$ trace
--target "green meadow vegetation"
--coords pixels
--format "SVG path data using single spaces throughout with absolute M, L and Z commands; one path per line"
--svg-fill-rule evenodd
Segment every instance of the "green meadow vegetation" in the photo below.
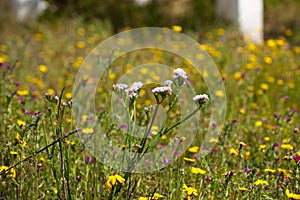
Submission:
M 38 23 L 34 22 L 24 25 L 3 25 L 0 41 L 0 171 L 0 199 L 192 199 L 300 199 L 300 147 L 299 143 L 300 127 L 300 46 L 290 42 L 289 38 L 293 33 L 292 29 L 284 30 L 286 34 L 274 39 L 268 39 L 262 44 L 256 44 L 242 38 L 238 31 L 215 28 L 202 34 L 201 39 L 197 33 L 183 29 L 179 26 L 169 26 L 173 30 L 185 33 L 199 42 L 210 55 L 218 67 L 222 76 L 226 92 L 216 91 L 216 96 L 227 98 L 227 115 L 220 138 L 212 138 L 209 142 L 215 145 L 205 157 L 197 156 L 210 118 L 209 105 L 201 111 L 200 128 L 197 134 L 197 139 L 177 161 L 162 169 L 152 172 L 131 174 L 113 169 L 100 162 L 87 151 L 80 139 L 80 134 L 92 134 L 92 129 L 76 130 L 72 116 L 72 90 L 77 71 L 90 51 L 102 41 L 113 35 L 113 28 L 109 23 L 96 21 L 86 22 L 78 18 L 72 19 L 62 18 L 53 22 Z M 106 134 L 114 138 L 120 137 L 121 129 L 111 116 L 110 108 L 107 104 L 113 92 L 113 88 L 122 74 L 132 69 L 133 65 L 151 62 L 165 63 L 170 61 L 172 69 L 181 68 L 188 74 L 188 80 L 195 84 L 197 94 L 205 93 L 209 94 L 204 82 L 188 63 L 160 51 L 151 52 L 134 52 L 116 61 L 106 73 L 105 86 L 101 85 L 97 88 L 99 114 L 98 119 Z M 157 98 L 147 91 L 155 87 L 150 85 L 141 89 L 140 93 L 145 99 L 136 101 L 133 108 L 141 111 L 144 105 L 155 105 Z M 152 126 L 153 135 L 160 135 L 153 148 L 160 148 L 167 144 L 174 135 L 172 132 L 160 132 L 157 126 Z M 179 114 L 176 110 L 170 112 L 170 123 L 177 119 Z M 158 82 L 165 78 L 153 74 Z M 129 147 L 133 149 L 136 144 L 130 140 Z M 147 147 L 148 143 L 144 140 L 142 147 Z M 143 73 L 153 73 L 148 68 Z M 89 116 L 81 116 L 86 120 Z M 178 139 L 185 141 L 184 137 Z

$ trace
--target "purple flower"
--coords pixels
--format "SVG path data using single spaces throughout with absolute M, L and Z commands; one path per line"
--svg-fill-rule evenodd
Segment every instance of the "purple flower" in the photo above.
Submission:
M 300 156 L 294 156 L 295 163 L 296 161 L 298 163 L 300 160 Z
M 276 142 L 273 146 L 273 148 L 278 148 L 279 146 L 278 142 L 277 144 Z
M 169 161 L 167 157 L 165 157 L 164 160 L 164 164 L 169 164 Z
M 245 173 L 249 174 L 252 170 L 248 168 L 245 168 L 244 171 Z
M 265 186 L 265 189 L 266 191 L 270 189 L 270 187 L 269 186 Z
M 213 180 L 210 178 L 206 178 L 207 183 L 208 182 L 211 182 Z
M 11 66 L 10 65 L 6 67 L 6 70 L 9 71 L 11 70 Z
M 232 121 L 233 125 L 234 124 L 238 122 L 238 121 L 239 120 L 235 119 L 233 120 Z
M 18 87 L 20 84 L 17 82 L 14 83 L 15 87 Z
M 88 163 L 91 161 L 91 160 L 90 156 L 87 156 L 85 162 Z
M 217 152 L 218 150 L 218 148 L 216 147 L 214 148 L 213 148 L 211 152 Z
M 3 67 L 3 63 L 1 61 L 0 63 L 0 67 Z
M 287 182 L 291 181 L 290 180 L 289 177 L 286 177 L 285 180 Z

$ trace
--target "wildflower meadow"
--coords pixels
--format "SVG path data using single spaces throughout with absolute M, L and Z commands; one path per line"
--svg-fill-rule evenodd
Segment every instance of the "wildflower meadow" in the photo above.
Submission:
M 206 54 L 189 55 L 199 60 L 205 59 L 208 55 L 213 60 L 220 74 L 220 78 L 215 78 L 209 72 L 196 70 L 188 61 L 171 53 L 157 49 L 134 51 L 120 57 L 112 62 L 99 78 L 100 82 L 95 88 L 94 101 L 89 105 L 97 115 L 82 114 L 75 97 L 77 91 L 75 81 L 82 66 L 93 68 L 86 58 L 96 46 L 114 34 L 109 23 L 96 21 L 87 23 L 80 19 L 63 19 L 53 22 L 38 24 L 32 21 L 24 26 L 7 26 L 1 31 L 0 46 L 0 186 L 0 199 L 136 199 L 141 200 L 156 199 L 300 199 L 300 147 L 299 143 L 300 129 L 300 46 L 290 42 L 288 35 L 266 40 L 260 45 L 241 37 L 240 33 L 233 29 L 214 28 L 206 32 L 200 37 L 196 32 L 185 30 L 179 25 L 164 28 L 179 33 L 184 33 L 199 43 Z M 219 113 L 224 111 L 225 122 L 219 127 L 220 134 L 205 141 L 206 133 L 215 126 L 210 120 L 213 112 Z M 146 67 L 150 63 L 167 64 L 172 69 L 167 73 L 159 73 L 155 71 L 163 67 Z M 88 88 L 90 81 L 89 76 L 83 76 L 78 85 L 78 91 L 83 87 Z M 220 84 L 224 84 L 224 90 L 212 89 L 207 86 L 207 79 L 213 80 L 215 89 Z M 99 62 L 107 62 L 111 57 L 99 52 Z M 90 93 L 80 93 L 82 102 L 89 102 Z M 116 46 L 128 42 L 120 40 L 120 44 L 116 44 L 115 53 L 120 50 Z M 100 129 L 103 137 L 94 139 Z M 183 44 L 179 44 L 178 49 L 189 49 Z M 210 148 L 202 149 L 204 141 Z M 121 78 L 126 72 L 130 78 Z M 162 153 L 168 151 L 169 158 Z M 136 65 L 139 65 L 138 71 L 134 71 Z M 224 103 L 224 107 L 215 107 Z M 131 29 L 127 26 L 123 31 Z

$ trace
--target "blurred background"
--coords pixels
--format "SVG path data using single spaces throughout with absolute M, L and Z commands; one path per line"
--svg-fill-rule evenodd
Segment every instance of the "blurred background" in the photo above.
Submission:
M 43 1 L 39 0 L 18 0 L 19 2 L 46 3 L 38 6 L 40 10 L 45 10 L 39 15 L 38 19 L 40 22 L 47 21 L 53 22 L 62 18 L 75 18 L 79 17 L 84 21 L 90 23 L 96 20 L 100 20 L 111 24 L 112 31 L 116 33 L 125 28 L 131 27 L 132 28 L 146 26 L 154 26 L 159 27 L 175 25 L 179 25 L 185 30 L 197 31 L 199 34 L 216 27 L 236 27 L 236 23 L 218 15 L 218 9 L 216 5 L 217 0 L 47 0 Z M 284 36 L 294 43 L 299 43 L 300 39 L 300 19 L 298 15 L 300 8 L 300 0 L 264 0 L 264 39 L 274 38 L 280 36 Z M 2 29 L 6 23 L 15 23 L 16 21 L 28 22 L 28 18 L 16 13 L 15 10 L 17 0 L 1 0 L 0 5 L 0 17 Z M 31 16 L 30 21 L 36 13 L 37 9 L 30 10 Z M 232 2 L 237 0 L 227 1 Z

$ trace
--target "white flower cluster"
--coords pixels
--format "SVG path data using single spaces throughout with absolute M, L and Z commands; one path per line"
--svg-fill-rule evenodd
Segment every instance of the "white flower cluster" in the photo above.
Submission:
M 134 92 L 135 93 L 136 93 L 142 88 L 143 84 L 142 82 L 134 82 L 132 86 L 129 88 L 128 88 L 124 91 L 127 91 L 125 92 L 129 94 Z
M 168 80 L 167 79 L 164 83 L 165 86 L 171 87 L 171 86 L 173 82 L 174 81 Z
M 116 90 L 124 90 L 128 88 L 128 85 L 126 84 L 117 84 L 113 86 L 113 89 Z
M 199 95 L 195 95 L 197 96 L 193 97 L 193 101 L 196 101 L 194 102 L 199 103 L 199 105 L 203 105 L 209 101 L 209 98 L 207 94 L 201 94 Z
M 187 74 L 183 69 L 179 68 L 178 68 L 173 71 L 175 75 L 174 78 L 175 79 L 180 78 L 187 79 Z
M 158 93 L 162 94 L 171 93 L 172 92 L 172 88 L 167 86 L 162 86 L 164 87 L 157 87 L 153 89 L 152 90 L 153 93 Z

